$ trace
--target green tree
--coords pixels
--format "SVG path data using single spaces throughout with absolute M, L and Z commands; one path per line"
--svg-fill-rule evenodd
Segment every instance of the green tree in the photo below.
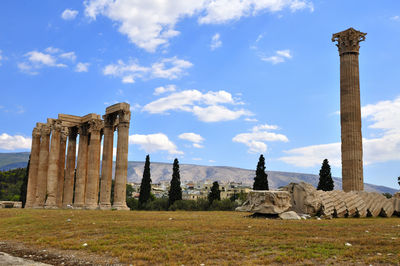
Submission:
M 172 177 L 170 185 L 169 196 L 169 206 L 171 206 L 174 202 L 178 200 L 182 200 L 182 192 L 180 180 L 179 162 L 177 158 L 176 157 L 173 164 L 173 170 Z
M 212 186 L 211 189 L 210 193 L 208 195 L 208 200 L 210 205 L 212 204 L 214 200 L 221 200 L 220 195 L 219 185 L 217 181 L 215 181 Z
M 265 172 L 265 159 L 263 155 L 261 154 L 259 158 L 258 165 L 257 163 L 256 175 L 254 179 L 253 188 L 253 190 L 269 190 L 268 180 L 268 176 Z
M 26 172 L 24 176 L 23 181 L 21 185 L 20 192 L 20 200 L 22 203 L 22 208 L 24 208 L 25 207 L 26 199 L 27 190 L 29 174 L 30 160 L 31 156 L 29 155 L 28 163 L 27 165 Z
M 329 164 L 328 159 L 324 159 L 324 160 L 321 167 L 319 175 L 319 182 L 317 188 L 319 190 L 328 191 L 332 191 L 334 188 L 334 183 L 331 174 L 331 168 Z
M 400 187 L 400 175 L 398 178 L 398 183 Z
M 140 207 L 147 203 L 150 199 L 151 188 L 151 184 L 152 180 L 151 181 L 150 166 L 150 159 L 149 155 L 147 155 L 144 167 L 143 176 L 140 187 L 139 201 L 139 205 Z

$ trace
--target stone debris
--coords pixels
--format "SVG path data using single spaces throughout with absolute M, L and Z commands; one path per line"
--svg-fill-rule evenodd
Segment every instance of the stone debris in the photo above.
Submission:
M 349 243 L 345 243 L 345 246 L 351 246 L 353 245 Z
M 289 193 L 286 191 L 251 191 L 248 195 L 246 202 L 241 206 L 235 209 L 236 211 L 240 211 L 256 213 L 263 214 L 279 214 L 284 212 L 288 210 L 291 206 L 290 202 L 291 198 Z
M 279 214 L 279 217 L 283 220 L 301 220 L 301 218 L 296 212 L 292 211 L 287 211 L 289 212 L 286 212 Z

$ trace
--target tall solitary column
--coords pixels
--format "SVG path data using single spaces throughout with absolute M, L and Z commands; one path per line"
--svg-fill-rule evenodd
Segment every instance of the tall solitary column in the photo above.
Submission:
M 119 111 L 118 137 L 116 163 L 115 180 L 113 209 L 122 210 L 129 210 L 126 204 L 126 188 L 127 178 L 128 156 L 129 133 L 130 115 L 131 115 L 130 111 L 124 110 Z
M 40 139 L 41 135 L 39 127 L 35 127 L 32 132 L 32 142 L 30 158 L 30 163 L 29 167 L 28 180 L 26 200 L 25 208 L 31 208 L 33 205 L 35 201 L 36 195 L 36 190 L 38 171 L 39 161 L 40 143 Z
M 100 132 L 103 127 L 103 123 L 102 120 L 90 120 L 89 123 L 90 140 L 89 144 L 88 157 L 87 180 L 86 184 L 85 201 L 85 209 L 98 209 L 98 193 L 99 189 L 100 167 L 100 148 L 101 136 Z
M 100 209 L 105 209 L 103 210 L 111 209 L 111 203 L 110 199 L 111 195 L 112 175 L 113 151 L 114 128 L 115 114 L 103 115 L 104 121 L 104 130 L 103 153 L 102 159 L 101 178 L 100 201 Z
M 74 207 L 79 208 L 83 208 L 85 201 L 85 189 L 87 173 L 88 146 L 88 135 L 87 124 L 83 124 L 78 128 L 79 136 L 78 158 L 77 163 L 76 177 L 75 188 Z
M 69 205 L 72 206 L 73 195 L 74 179 L 75 172 L 76 150 L 76 149 L 77 128 L 73 127 L 69 129 L 68 143 L 67 154 L 66 166 L 64 186 L 63 197 L 63 208 L 65 208 Z
M 49 160 L 48 166 L 47 179 L 47 200 L 46 198 L 45 208 L 57 208 L 56 201 L 57 197 L 58 185 L 59 164 L 60 146 L 61 122 L 56 120 L 53 123 L 51 127 L 52 131 Z
M 363 33 L 352 28 L 346 30 L 332 35 L 332 42 L 337 42 L 340 58 L 340 102 L 341 124 L 341 141 L 342 163 L 342 187 L 345 192 L 352 191 L 363 191 L 363 155 L 362 144 L 361 121 L 360 91 L 359 76 L 359 42 L 364 41 L 366 33 Z
M 59 161 L 58 174 L 57 191 L 56 206 L 60 208 L 62 207 L 63 197 L 64 180 L 65 174 L 65 161 L 66 149 L 66 145 L 68 134 L 68 128 L 64 126 L 61 130 L 60 139 Z
M 36 190 L 36 197 L 35 202 L 33 206 L 35 208 L 43 208 L 45 203 L 47 187 L 47 178 L 48 166 L 49 150 L 50 136 L 51 130 L 49 124 L 40 124 L 40 129 L 41 137 L 39 157 L 38 172 Z

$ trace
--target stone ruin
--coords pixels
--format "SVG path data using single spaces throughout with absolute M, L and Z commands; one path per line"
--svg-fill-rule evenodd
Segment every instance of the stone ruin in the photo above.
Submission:
M 293 211 L 298 214 L 328 218 L 359 217 L 375 217 L 379 216 L 386 217 L 390 217 L 394 215 L 400 216 L 400 192 L 396 193 L 392 198 L 388 199 L 380 193 L 374 192 L 358 191 L 346 192 L 337 190 L 329 191 L 316 190 L 311 184 L 303 182 L 299 183 L 291 183 L 277 191 L 251 191 L 246 202 L 235 210 L 241 211 L 271 215 L 280 215 L 288 211 Z
M 119 103 L 106 108 L 106 112 L 102 119 L 100 115 L 92 113 L 81 117 L 72 115 L 59 114 L 57 119 L 49 118 L 46 123 L 37 123 L 32 133 L 32 143 L 26 201 L 25 208 L 49 208 L 108 209 L 129 210 L 126 204 L 126 192 L 128 157 L 129 127 L 131 114 L 129 103 Z M 118 130 L 118 138 L 116 156 L 114 198 L 113 204 L 111 207 L 111 196 L 114 130 Z M 101 142 L 104 135 L 101 169 L 100 174 L 100 164 Z M 79 138 L 78 153 L 76 151 L 78 134 Z

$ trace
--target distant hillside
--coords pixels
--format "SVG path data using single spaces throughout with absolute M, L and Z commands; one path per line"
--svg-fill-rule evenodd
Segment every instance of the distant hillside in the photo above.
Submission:
M 23 152 L 19 153 L 0 153 L 0 171 L 5 171 L 17 168 L 23 168 L 27 166 L 27 163 L 29 159 L 30 152 Z
M 181 164 L 180 169 L 182 181 L 215 181 L 226 182 L 233 181 L 251 185 L 255 174 L 254 170 L 222 166 L 206 166 L 187 164 Z M 311 184 L 317 187 L 319 175 L 273 171 L 267 171 L 270 187 L 274 189 L 286 185 L 291 182 L 299 182 L 303 181 Z M 3 171 L 26 166 L 30 154 L 26 152 L 24 153 L 0 153 L 0 170 Z M 153 183 L 161 181 L 170 181 L 172 173 L 172 164 L 151 162 L 151 176 Z M 143 172 L 144 162 L 128 162 L 128 182 L 140 182 L 142 177 Z M 365 190 L 370 191 L 375 191 L 381 193 L 387 192 L 393 194 L 398 191 L 392 188 L 365 183 Z M 341 189 L 341 178 L 334 178 L 335 185 L 335 189 Z

